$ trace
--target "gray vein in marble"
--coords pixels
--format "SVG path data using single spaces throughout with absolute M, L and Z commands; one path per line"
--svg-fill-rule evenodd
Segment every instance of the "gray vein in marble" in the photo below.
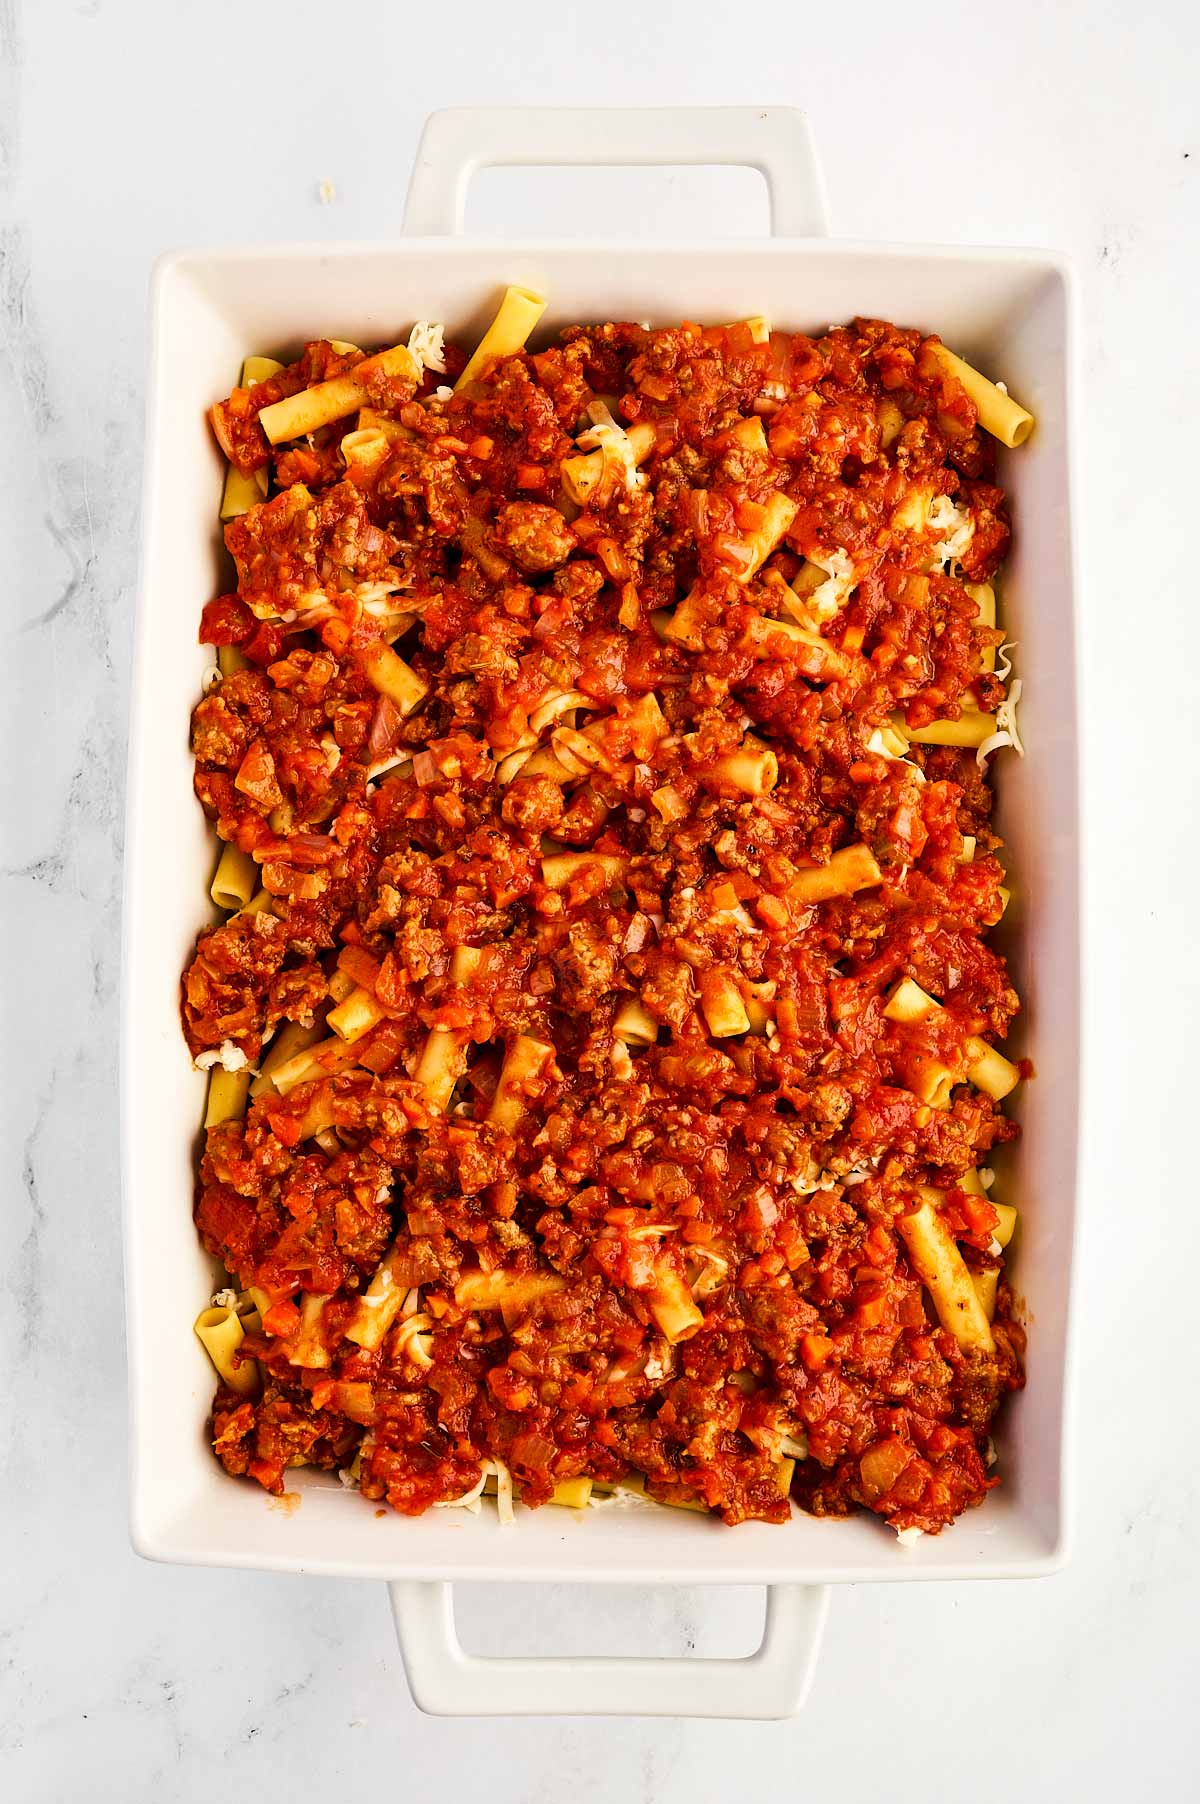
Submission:
M 28 881 L 53 891 L 58 888 L 65 869 L 65 855 L 60 851 L 54 851 L 23 865 L 0 867 L 0 878 L 15 881 Z
M 29 1226 L 18 1251 L 17 1265 L 10 1273 L 6 1273 L 6 1285 L 16 1301 L 25 1304 L 20 1313 L 21 1348 L 29 1354 L 38 1342 L 45 1301 L 41 1280 L 42 1274 L 41 1241 L 46 1222 L 46 1210 L 40 1191 L 37 1156 L 38 1142 L 44 1130 L 55 1089 L 53 1076 L 48 1091 L 39 1099 L 33 1123 L 25 1139 L 22 1151 L 21 1180 L 29 1211 Z
M 20 113 L 24 48 L 16 0 L 0 0 L 0 192 L 15 184 L 20 130 Z
M 29 430 L 35 435 L 45 434 L 55 422 L 55 411 L 50 401 L 48 372 L 41 340 L 31 317 L 31 235 L 27 227 L 17 224 L 0 229 L 0 335 L 28 420 Z
M 50 515 L 46 515 L 44 521 L 47 531 L 63 552 L 71 566 L 72 573 L 59 596 L 49 607 L 24 624 L 22 631 L 34 630 L 53 621 L 69 606 L 91 575 L 95 562 L 94 537 L 88 558 L 82 563 L 74 546 Z M 89 506 L 88 514 L 90 531 L 91 523 Z

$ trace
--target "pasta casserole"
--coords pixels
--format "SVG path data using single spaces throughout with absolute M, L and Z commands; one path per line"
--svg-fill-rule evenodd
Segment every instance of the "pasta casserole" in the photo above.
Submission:
M 754 318 L 713 326 L 572 325 L 530 353 L 541 297 L 514 287 L 470 359 L 425 321 L 381 352 L 321 339 L 286 364 L 254 356 L 210 418 L 229 466 L 221 512 L 237 585 L 205 606 L 200 633 L 219 661 L 192 721 L 196 792 L 223 845 L 211 892 L 223 919 L 201 931 L 182 983 L 182 1023 L 194 1062 L 211 1073 L 195 1212 L 200 1238 L 230 1276 L 195 1325 L 219 1373 L 211 1436 L 222 1465 L 278 1494 L 293 1466 L 334 1469 L 370 1502 L 414 1514 L 433 1506 L 591 1505 L 637 1499 L 712 1512 L 728 1523 L 869 1511 L 901 1534 L 936 1533 L 998 1483 L 989 1429 L 1003 1396 L 1021 1385 L 1024 1340 L 1003 1266 L 1017 1212 L 994 1195 L 989 1155 L 1017 1131 L 1000 1106 L 1027 1070 L 1000 1050 L 1019 1002 L 990 934 L 1008 902 L 986 773 L 993 753 L 1020 740 L 994 585 L 1010 535 L 994 454 L 1030 432 L 1031 415 L 932 336 L 867 318 L 808 337 Z

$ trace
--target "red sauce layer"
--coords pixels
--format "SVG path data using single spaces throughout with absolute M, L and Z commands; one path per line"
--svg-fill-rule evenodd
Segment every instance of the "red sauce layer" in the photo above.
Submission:
M 256 860 L 269 905 L 201 933 L 182 990 L 184 1028 L 194 1055 L 232 1043 L 256 1066 L 289 1023 L 315 1028 L 348 989 L 364 993 L 374 1025 L 342 1048 L 321 1028 L 314 1074 L 207 1132 L 195 1209 L 202 1242 L 262 1304 L 261 1327 L 242 1346 L 262 1372 L 257 1395 L 218 1390 L 212 1422 L 218 1457 L 278 1493 L 288 1466 L 354 1467 L 364 1496 L 412 1514 L 471 1489 L 486 1458 L 504 1462 L 526 1504 L 544 1503 L 564 1478 L 642 1476 L 649 1495 L 742 1519 L 784 1520 L 790 1496 L 816 1515 L 865 1510 L 934 1533 L 988 1491 L 988 1426 L 1003 1395 L 1020 1384 L 1023 1338 L 1002 1280 L 990 1353 L 965 1352 L 937 1320 L 896 1226 L 930 1184 L 970 1269 L 995 1270 L 995 1209 L 960 1184 L 1014 1128 L 987 1094 L 958 1080 L 944 1108 L 920 1100 L 922 1060 L 959 1061 L 967 1037 L 1003 1038 L 1018 1001 L 987 934 L 1003 907 L 988 791 L 971 750 L 911 747 L 904 762 L 869 745 L 895 716 L 916 728 L 999 700 L 982 654 L 997 642 L 963 585 L 994 574 L 1009 538 L 1003 500 L 971 402 L 913 331 L 864 319 L 822 336 L 624 324 L 570 328 L 545 352 L 502 359 L 467 396 L 392 381 L 359 423 L 376 437 L 341 449 L 354 417 L 272 449 L 256 419 L 259 407 L 354 365 L 327 344 L 213 411 L 223 445 L 242 469 L 267 471 L 270 497 L 226 529 L 239 583 L 204 609 L 202 639 L 243 654 L 194 710 L 195 791 L 220 835 Z M 622 426 L 654 429 L 637 479 L 612 455 L 580 506 L 564 497 L 562 469 L 600 396 Z M 974 528 L 958 562 L 931 562 L 932 528 L 896 522 L 912 494 L 949 496 Z M 382 1260 L 423 1327 L 395 1314 L 377 1346 L 346 1337 Z M 868 847 L 880 880 L 853 893 L 807 901 L 804 874 L 855 845 Z M 888 991 L 907 975 L 944 1003 L 937 1019 L 906 1025 L 883 1016 Z M 386 643 L 425 690 L 411 712 L 377 685 Z M 756 540 L 779 494 L 797 504 L 765 564 L 754 570 Z M 830 565 L 844 580 L 803 627 L 803 599 Z M 432 1047 L 449 1046 L 448 1079 L 431 1085 Z

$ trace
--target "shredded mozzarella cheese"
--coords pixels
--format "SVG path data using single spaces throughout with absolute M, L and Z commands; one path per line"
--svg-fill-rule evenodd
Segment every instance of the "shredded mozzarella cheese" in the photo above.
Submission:
M 489 1463 L 497 1481 L 497 1515 L 501 1525 L 508 1526 L 513 1524 L 515 1520 L 513 1505 L 513 1489 L 511 1475 L 506 1465 L 497 1459 Z
M 458 1497 L 435 1502 L 432 1507 L 442 1509 L 465 1509 L 474 1515 L 479 1513 L 486 1483 L 491 1476 L 496 1479 L 497 1514 L 501 1525 L 511 1525 L 515 1520 L 513 1505 L 513 1491 L 511 1475 L 506 1465 L 497 1459 L 485 1459 L 481 1463 L 478 1479 L 470 1489 Z
M 927 526 L 940 535 L 933 548 L 933 558 L 941 565 L 961 560 L 974 537 L 975 525 L 973 518 L 966 510 L 959 508 L 948 495 L 937 495 L 930 504 L 927 514 Z
M 843 549 L 837 548 L 829 552 L 809 555 L 808 562 L 827 572 L 827 580 L 805 598 L 806 606 L 817 619 L 823 622 L 834 617 L 847 602 L 854 586 L 855 569 L 853 561 Z
M 368 782 L 373 783 L 389 771 L 411 760 L 412 755 L 411 750 L 405 749 L 395 753 L 387 755 L 369 765 L 367 771 Z
M 411 586 L 410 579 L 389 582 L 374 580 L 359 582 L 346 590 L 337 592 L 340 600 L 351 594 L 366 614 L 384 619 L 397 613 L 394 598 L 403 588 Z M 305 592 L 299 608 L 275 614 L 260 615 L 259 618 L 276 619 L 286 624 L 298 622 L 308 630 L 331 618 L 336 609 L 325 589 L 315 588 Z
M 446 370 L 444 350 L 444 329 L 442 324 L 418 321 L 413 327 L 406 347 L 417 366 L 419 374 L 425 368 L 444 374 Z
M 384 616 L 392 614 L 397 611 L 392 604 L 393 598 L 401 586 L 396 583 L 387 583 L 380 581 L 363 581 L 354 586 L 354 595 L 366 612 L 374 616 Z
M 997 707 L 996 716 L 997 730 L 983 741 L 976 753 L 976 761 L 980 769 L 986 768 L 986 761 L 993 752 L 1006 746 L 1011 746 L 1019 756 L 1024 756 L 1024 748 L 1019 734 L 1017 718 L 1017 707 L 1022 691 L 1022 679 L 1014 679 L 1006 699 Z
M 431 1368 L 434 1362 L 431 1350 L 433 1321 L 427 1313 L 419 1312 L 402 1318 L 394 1337 L 392 1349 L 393 1357 L 407 1356 L 413 1363 L 427 1369 Z
M 235 1073 L 246 1068 L 248 1061 L 246 1054 L 229 1039 L 223 1041 L 219 1049 L 211 1049 L 200 1054 L 195 1061 L 195 1068 L 202 1071 L 207 1071 L 219 1064 L 226 1072 Z
M 599 1491 L 594 1487 L 588 1498 L 588 1507 L 599 1508 L 622 1507 L 659 1507 L 642 1491 L 616 1483 L 610 1492 Z
M 388 1300 L 387 1294 L 393 1286 L 394 1281 L 390 1269 L 384 1265 L 377 1273 L 378 1291 L 374 1294 L 369 1291 L 363 1293 L 359 1299 L 360 1305 L 369 1309 L 375 1309 L 381 1307 Z
M 626 432 L 614 418 L 605 402 L 596 400 L 590 403 L 587 410 L 592 426 L 577 438 L 576 443 L 582 451 L 601 450 L 604 455 L 606 466 L 619 466 L 627 492 L 633 493 L 646 486 L 647 477 L 637 466 L 634 450 Z
M 913 771 L 918 782 L 924 783 L 926 779 L 924 773 L 916 763 L 891 749 L 886 740 L 882 729 L 876 728 L 865 745 L 867 750 L 890 761 L 901 763 Z
M 456 1508 L 468 1509 L 472 1514 L 478 1514 L 481 1506 L 480 1502 L 486 1481 L 492 1470 L 492 1463 L 486 1460 L 481 1463 L 479 1475 L 475 1484 L 466 1492 L 457 1498 L 438 1501 L 432 1506 L 439 1509 Z

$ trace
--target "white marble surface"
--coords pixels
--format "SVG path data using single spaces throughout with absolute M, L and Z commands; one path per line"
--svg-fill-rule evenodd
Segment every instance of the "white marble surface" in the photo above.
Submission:
M 0 1591 L 0 1794 L 13 1801 L 203 1799 L 219 1786 L 288 1796 L 458 1794 L 484 1778 L 493 1804 L 560 1798 L 700 1804 L 793 1785 L 801 1796 L 909 1800 L 1102 1798 L 1189 1790 L 1199 1749 L 1194 1625 L 1200 1593 L 1194 1295 L 1194 1082 L 1184 1056 L 1184 1020 L 1197 1014 L 1195 721 L 1197 717 L 1196 474 L 1200 26 L 1191 0 L 1136 6 L 1031 0 L 931 17 L 873 0 L 845 10 L 765 0 L 752 10 L 666 0 L 627 11 L 539 7 L 514 41 L 477 0 L 443 13 L 398 5 L 240 5 L 231 0 L 0 0 L 0 529 L 4 575 L 4 1207 L 0 1222 L 3 1587 Z M 1079 1537 L 1072 1568 L 1041 1584 L 865 1588 L 837 1594 L 816 1687 L 804 1718 L 785 1725 L 440 1722 L 419 1717 L 406 1694 L 383 1587 L 149 1567 L 128 1551 L 114 1072 L 123 757 L 140 460 L 146 278 L 154 254 L 181 242 L 370 236 L 397 215 L 422 115 L 439 104 L 797 102 L 810 110 L 826 166 L 835 230 L 847 235 L 1062 245 L 1078 259 L 1086 322 L 1086 690 L 1091 853 L 1092 1069 L 1080 1310 Z M 483 1648 L 744 1652 L 758 1625 L 754 1595 L 479 1590 L 462 1602 L 468 1640 Z M 481 223 L 563 225 L 572 193 L 602 226 L 635 197 L 650 227 L 704 228 L 715 193 L 750 228 L 762 222 L 758 196 L 685 178 L 482 185 L 473 217 Z

